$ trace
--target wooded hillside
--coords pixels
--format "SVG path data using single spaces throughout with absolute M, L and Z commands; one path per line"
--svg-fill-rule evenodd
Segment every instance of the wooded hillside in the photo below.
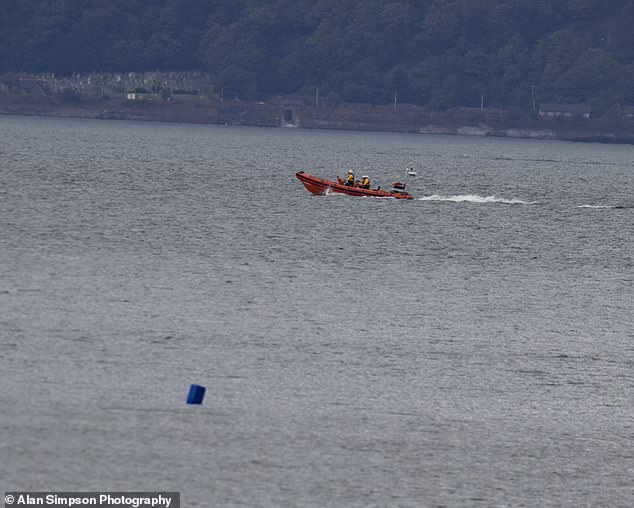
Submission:
M 149 0 L 1 0 L 0 5 L 0 71 L 53 72 L 60 74 L 95 71 L 202 70 L 209 73 L 226 96 L 254 99 L 283 94 L 318 94 L 342 101 L 381 104 L 396 100 L 442 110 L 458 106 L 477 107 L 481 105 L 530 111 L 537 102 L 555 102 L 590 105 L 596 113 L 634 102 L 634 0 Z

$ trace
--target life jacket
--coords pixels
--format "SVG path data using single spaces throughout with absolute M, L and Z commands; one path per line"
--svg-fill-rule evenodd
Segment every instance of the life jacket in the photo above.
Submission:
M 359 186 L 366 189 L 369 189 L 370 185 L 370 179 L 368 178 L 364 178 Z
M 344 183 L 344 184 L 349 186 L 354 185 L 354 175 L 352 174 L 348 174 L 348 175 Z

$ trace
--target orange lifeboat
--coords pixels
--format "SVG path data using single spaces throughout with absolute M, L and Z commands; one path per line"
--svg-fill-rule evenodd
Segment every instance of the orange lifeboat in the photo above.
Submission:
M 306 188 L 310 192 L 317 195 L 323 195 L 331 193 L 337 193 L 360 197 L 389 197 L 397 199 L 413 199 L 413 196 L 405 191 L 405 185 L 398 182 L 398 186 L 395 184 L 393 189 L 389 191 L 383 190 L 379 188 L 375 189 L 366 189 L 358 187 L 344 185 L 342 180 L 339 177 L 337 182 L 322 179 L 309 174 L 303 171 L 298 171 L 296 176 Z

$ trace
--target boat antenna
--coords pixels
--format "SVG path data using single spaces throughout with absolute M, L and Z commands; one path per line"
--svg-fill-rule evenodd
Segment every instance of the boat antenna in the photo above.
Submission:
M 412 164 L 411 164 L 407 166 L 405 173 L 405 178 L 404 182 L 406 186 L 407 185 L 408 177 L 416 177 L 417 175 L 416 171 L 414 169 Z

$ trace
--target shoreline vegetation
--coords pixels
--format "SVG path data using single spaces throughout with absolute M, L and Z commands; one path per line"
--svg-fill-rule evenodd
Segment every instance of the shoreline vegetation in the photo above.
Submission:
M 483 107 L 459 108 L 438 112 L 411 104 L 398 103 L 375 105 L 367 103 L 335 103 L 319 96 L 276 97 L 258 101 L 247 101 L 234 97 L 227 100 L 204 73 L 156 73 L 97 74 L 69 76 L 12 74 L 0 75 L 0 114 L 122 120 L 160 121 L 186 123 L 345 130 L 501 137 L 634 144 L 634 116 L 617 112 L 607 116 L 597 117 L 563 113 L 547 116 L 536 110 L 529 113 Z

